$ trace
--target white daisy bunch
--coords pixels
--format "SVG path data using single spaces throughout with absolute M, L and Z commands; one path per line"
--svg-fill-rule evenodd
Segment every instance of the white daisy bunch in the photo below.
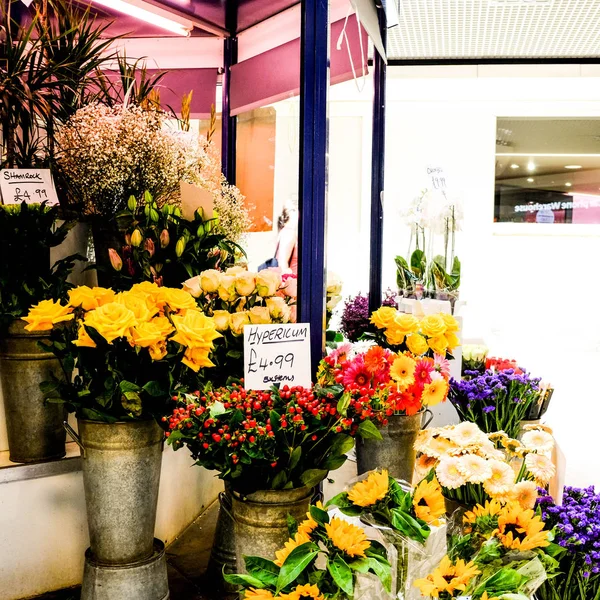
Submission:
M 475 423 L 463 422 L 458 425 L 421 430 L 414 447 L 419 454 L 417 462 L 417 478 L 422 478 L 433 468 L 447 498 L 467 505 L 482 504 L 489 499 L 496 499 L 503 503 L 518 500 L 524 508 L 533 508 L 537 495 L 537 486 L 546 486 L 555 473 L 555 467 L 550 456 L 555 445 L 551 432 L 542 426 L 531 426 L 524 435 L 522 442 L 510 438 L 503 432 L 489 434 L 483 433 Z

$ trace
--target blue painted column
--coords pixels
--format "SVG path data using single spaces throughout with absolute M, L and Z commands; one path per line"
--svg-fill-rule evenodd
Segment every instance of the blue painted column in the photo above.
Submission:
M 313 375 L 324 352 L 325 342 L 324 322 L 325 302 L 325 253 L 328 131 L 327 100 L 329 80 L 329 27 L 328 0 L 302 0 L 301 7 L 300 131 L 299 208 L 299 270 L 298 321 L 311 323 L 311 346 Z
M 237 118 L 230 115 L 230 99 L 231 67 L 237 63 L 238 53 L 237 24 L 237 2 L 229 0 L 226 4 L 226 27 L 231 35 L 224 39 L 224 52 L 222 84 L 222 172 L 231 184 L 236 184 L 236 151 L 237 129 Z
M 383 201 L 385 157 L 385 123 L 386 101 L 386 64 L 375 49 L 374 54 L 374 88 L 372 134 L 371 204 L 370 229 L 370 265 L 369 288 L 369 307 L 372 312 L 381 306 L 382 292 L 383 236 Z M 378 11 L 381 35 L 384 47 L 386 47 L 387 33 L 384 10 L 380 7 Z

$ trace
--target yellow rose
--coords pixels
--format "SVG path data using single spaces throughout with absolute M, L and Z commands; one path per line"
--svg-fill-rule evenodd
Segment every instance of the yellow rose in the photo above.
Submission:
M 150 322 L 141 322 L 133 328 L 131 333 L 132 345 L 145 348 L 156 345 L 165 340 L 165 338 L 161 329 L 157 324 Z
M 234 267 L 229 267 L 225 272 L 226 275 L 231 276 L 237 277 L 239 275 L 247 272 L 247 271 L 244 267 L 238 266 L 232 266 Z
M 218 292 L 219 298 L 225 302 L 230 302 L 236 299 L 236 295 L 235 280 L 236 280 L 235 276 L 225 275 L 220 276 L 220 283 L 218 288 Z
M 187 349 L 181 362 L 197 373 L 201 367 L 211 367 L 215 365 L 209 358 L 210 350 L 198 347 L 195 347 Z
M 438 336 L 432 337 L 427 340 L 429 347 L 437 354 L 445 357 L 448 346 L 448 341 L 444 335 L 440 335 Z
M 418 331 L 419 323 L 417 319 L 411 314 L 402 313 L 398 313 L 394 319 L 393 326 L 400 331 L 407 335 L 410 333 L 414 333 Z
M 93 328 L 109 343 L 118 338 L 129 336 L 132 327 L 136 325 L 137 321 L 133 312 L 122 304 L 116 302 L 112 302 L 87 313 L 84 320 L 85 325 Z
M 372 314 L 370 321 L 379 329 L 387 329 L 393 322 L 398 312 L 394 307 L 384 306 L 379 309 Z
M 428 315 L 423 318 L 420 323 L 420 332 L 427 337 L 435 337 L 443 335 L 447 328 L 446 324 L 442 315 L 437 313 L 436 315 Z
M 459 324 L 457 320 L 450 314 L 442 313 L 441 315 L 447 327 L 447 331 L 452 332 L 459 332 Z
M 406 342 L 409 351 L 415 355 L 420 356 L 426 353 L 428 349 L 428 345 L 426 339 L 418 333 L 412 333 L 407 337 Z
M 113 301 L 116 294 L 115 294 L 114 290 L 108 288 L 98 287 L 97 286 L 92 288 L 92 291 L 97 300 L 98 306 L 103 306 L 103 305 Z
M 235 288 L 238 295 L 243 296 L 248 296 L 254 293 L 256 286 L 256 274 L 245 271 L 235 276 Z
M 250 322 L 253 324 L 267 324 L 271 323 L 270 313 L 268 307 L 255 306 L 250 309 L 249 314 Z
M 200 274 L 183 282 L 183 290 L 190 294 L 195 298 L 199 298 L 202 293 L 201 278 Z
M 173 322 L 177 331 L 176 335 L 171 338 L 172 340 L 190 348 L 203 348 L 209 351 L 213 349 L 213 340 L 222 336 L 216 331 L 214 320 L 197 310 L 188 310 L 185 315 L 173 315 Z
M 405 340 L 405 332 L 404 332 L 393 325 L 385 331 L 385 336 L 389 344 L 393 346 L 398 346 L 403 344 Z
M 200 275 L 200 283 L 202 290 L 206 293 L 212 293 L 216 292 L 219 287 L 221 274 L 219 271 L 213 269 L 204 271 Z
M 230 318 L 230 312 L 223 310 L 215 310 L 213 313 L 213 318 L 217 331 L 221 332 L 229 330 Z
M 52 329 L 54 324 L 65 321 L 73 320 L 72 307 L 67 306 L 63 306 L 58 302 L 51 300 L 44 300 L 31 308 L 27 316 L 22 319 L 29 324 L 25 326 L 25 330 L 30 331 L 47 331 Z
M 151 323 L 153 324 L 160 330 L 162 337 L 166 339 L 174 330 L 174 328 L 168 318 L 164 316 L 159 316 L 152 319 Z
M 80 323 L 78 331 L 78 339 L 73 341 L 73 344 L 79 347 L 97 348 L 95 343 L 92 339 L 88 334 L 84 327 L 83 323 Z
M 163 288 L 163 299 L 172 311 L 196 310 L 197 306 L 196 302 L 190 293 L 187 292 L 182 289 L 170 288 Z
M 250 323 L 250 320 L 248 311 L 242 311 L 231 314 L 230 321 L 230 327 L 233 334 L 239 336 L 243 334 L 243 330 L 244 326 Z
M 282 284 L 281 276 L 275 271 L 267 269 L 258 273 L 256 277 L 256 287 L 258 294 L 262 297 L 274 296 Z
M 150 306 L 148 302 L 150 298 L 144 294 L 137 292 L 122 292 L 115 297 L 115 302 L 121 304 L 133 312 L 137 321 L 140 322 L 148 322 L 160 311 L 156 305 Z
M 447 331 L 444 335 L 447 341 L 448 345 L 448 349 L 450 352 L 455 348 L 460 345 L 460 341 L 458 337 L 455 333 Z
M 152 282 L 145 281 L 137 284 L 134 284 L 128 293 L 134 295 L 140 295 L 147 298 L 148 306 L 160 305 L 164 304 L 162 297 L 162 292 L 163 288 Z
M 290 321 L 291 317 L 291 308 L 281 296 L 275 296 L 274 297 L 266 299 L 266 305 L 272 318 L 280 322 L 286 323 Z
M 153 345 L 148 348 L 149 354 L 152 360 L 159 361 L 163 359 L 167 354 L 167 345 L 165 341 L 163 341 Z
M 80 286 L 73 289 L 68 292 L 69 298 L 69 305 L 75 308 L 80 307 L 85 311 L 89 311 L 114 300 L 115 292 L 110 289 L 98 287 L 90 288 L 87 286 Z

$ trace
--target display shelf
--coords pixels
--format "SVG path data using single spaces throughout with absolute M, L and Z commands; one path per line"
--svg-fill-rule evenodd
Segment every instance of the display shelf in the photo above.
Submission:
M 73 442 L 66 443 L 66 456 L 62 459 L 40 463 L 28 464 L 14 463 L 9 460 L 9 451 L 4 451 L 0 452 L 0 484 L 54 476 L 81 470 L 81 460 L 79 447 Z

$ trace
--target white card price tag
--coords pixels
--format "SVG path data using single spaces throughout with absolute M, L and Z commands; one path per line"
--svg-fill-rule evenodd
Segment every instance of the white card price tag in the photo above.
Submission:
M 53 179 L 49 169 L 4 169 L 0 171 L 0 189 L 3 204 L 21 204 L 24 200 L 27 204 L 47 202 L 50 205 L 58 204 L 58 199 L 54 185 Z

